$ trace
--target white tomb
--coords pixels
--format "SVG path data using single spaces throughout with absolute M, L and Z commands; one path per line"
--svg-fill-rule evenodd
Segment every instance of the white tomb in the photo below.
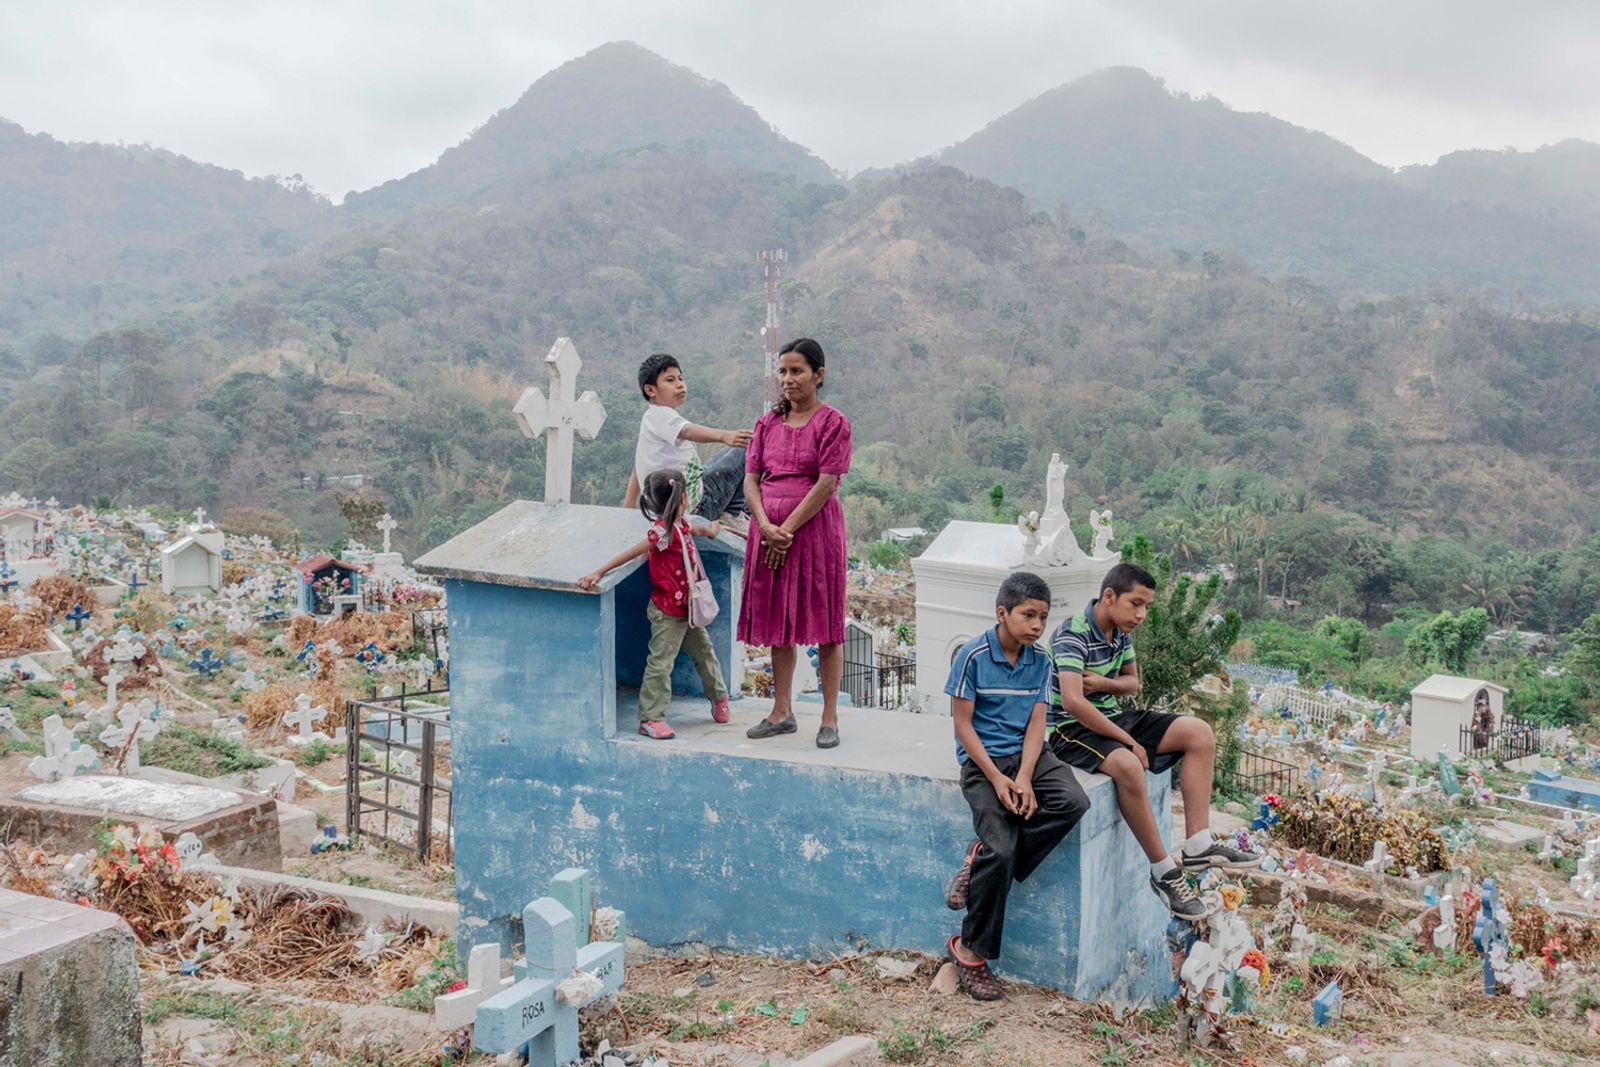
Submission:
M 191 526 L 187 535 L 160 549 L 162 592 L 171 595 L 209 590 L 214 592 L 220 590 L 222 583 L 222 556 L 225 538 L 223 532 L 214 528 Z
M 1453 754 L 1462 754 L 1461 731 L 1473 727 L 1475 705 L 1482 699 L 1487 699 L 1492 721 L 1487 732 L 1493 734 L 1501 729 L 1504 716 L 1504 699 L 1508 691 L 1505 687 L 1483 680 L 1435 673 L 1418 685 L 1411 693 L 1412 714 L 1410 751 L 1413 758 L 1430 763 L 1435 761 L 1440 750 Z
M 26 559 L 32 555 L 42 543 L 44 536 L 44 515 L 30 508 L 9 505 L 0 507 L 0 540 L 3 544 L 7 558 L 14 561 Z
M 1064 505 L 1066 464 L 1053 454 L 1047 477 L 1045 512 L 1028 514 L 1015 525 L 969 521 L 952 521 L 911 565 L 916 581 L 916 687 L 929 714 L 949 714 L 949 700 L 943 690 L 955 652 L 971 637 L 995 625 L 995 598 L 1000 585 L 1009 574 L 1022 569 L 1034 572 L 1045 580 L 1052 591 L 1051 614 L 1045 638 L 1066 616 L 1082 611 L 1099 593 L 1101 580 L 1120 557 L 1110 549 L 1109 515 L 1097 516 L 1096 556 L 1085 553 L 1075 537 Z

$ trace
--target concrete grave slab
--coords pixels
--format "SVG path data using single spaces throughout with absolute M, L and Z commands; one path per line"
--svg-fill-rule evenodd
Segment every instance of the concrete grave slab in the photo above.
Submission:
M 1503 819 L 1495 819 L 1486 822 L 1478 827 L 1478 836 L 1487 844 L 1503 849 L 1515 851 L 1523 850 L 1528 844 L 1540 841 L 1544 832 L 1526 825 Z
M 228 791 L 203 786 L 102 775 L 89 775 L 32 785 L 8 797 L 0 797 L 0 825 L 10 823 L 12 837 L 57 851 L 70 852 L 95 847 L 95 829 L 107 816 L 152 826 L 172 841 L 186 831 L 193 832 L 220 861 L 272 871 L 280 870 L 282 861 L 276 805 L 270 796 Z

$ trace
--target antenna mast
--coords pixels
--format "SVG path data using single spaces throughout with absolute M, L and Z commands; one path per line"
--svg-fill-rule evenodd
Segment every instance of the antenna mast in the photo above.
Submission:
M 778 402 L 777 367 L 779 346 L 777 281 L 781 271 L 780 265 L 787 259 L 784 249 L 760 251 L 758 260 L 764 264 L 767 303 L 765 324 L 761 331 L 764 344 L 764 389 L 765 409 L 769 409 Z

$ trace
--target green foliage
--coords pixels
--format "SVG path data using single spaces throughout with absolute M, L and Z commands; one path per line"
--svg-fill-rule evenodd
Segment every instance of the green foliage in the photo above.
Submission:
M 950 1051 L 979 1037 L 994 1025 L 994 1020 L 986 1018 L 976 1019 L 948 1030 L 930 1021 L 925 1012 L 918 1012 L 908 1023 L 894 1016 L 888 1035 L 879 1039 L 878 1048 L 883 1058 L 893 1063 L 921 1063 L 933 1055 Z
M 446 937 L 439 943 L 438 953 L 425 970 L 418 974 L 412 985 L 386 998 L 384 1002 L 415 1011 L 431 1012 L 434 999 L 444 993 L 448 986 L 462 976 L 456 954 L 455 940 Z
M 1566 668 L 1592 686 L 1600 686 L 1600 612 L 1588 616 L 1578 628 L 1567 635 L 1569 650 L 1565 658 Z
M 1156 596 L 1144 623 L 1134 633 L 1135 652 L 1139 666 L 1141 692 L 1135 699 L 1142 707 L 1181 707 L 1197 681 L 1217 671 L 1238 637 L 1243 623 L 1238 613 L 1230 609 L 1214 618 L 1212 606 L 1220 588 L 1221 578 L 1218 573 L 1197 584 L 1188 574 L 1174 578 L 1171 557 L 1156 554 L 1151 540 L 1140 535 L 1123 548 L 1123 560 L 1136 563 L 1150 571 L 1157 581 Z
M 1373 650 L 1374 642 L 1366 626 L 1359 620 L 1329 614 L 1319 620 L 1312 631 L 1314 636 L 1331 640 L 1338 645 L 1354 665 L 1359 666 Z
M 237 742 L 177 724 L 165 728 L 150 742 L 141 748 L 140 756 L 143 763 L 206 777 L 217 777 L 259 769 L 271 765 L 271 759 L 256 754 Z
M 319 738 L 304 746 L 296 754 L 293 761 L 298 765 L 304 767 L 311 767 L 319 765 L 324 762 L 343 752 L 343 747 Z
M 873 541 L 868 547 L 866 557 L 867 563 L 873 566 L 893 569 L 902 567 L 906 564 L 908 557 L 905 547 L 898 542 L 887 540 Z
M 1424 667 L 1437 666 L 1456 673 L 1464 671 L 1468 659 L 1482 644 L 1490 628 L 1488 612 L 1481 608 L 1468 608 L 1458 613 L 1444 611 L 1414 629 L 1405 642 L 1405 652 L 1411 662 Z

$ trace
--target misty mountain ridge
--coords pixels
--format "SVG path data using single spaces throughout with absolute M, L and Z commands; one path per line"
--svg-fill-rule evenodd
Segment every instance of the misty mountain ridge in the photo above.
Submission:
M 503 179 L 540 176 L 573 155 L 601 155 L 658 144 L 667 147 L 695 145 L 711 163 L 731 170 L 790 175 L 800 182 L 836 183 L 832 170 L 809 150 L 785 138 L 727 88 L 632 42 L 611 42 L 573 59 L 538 79 L 513 105 L 497 113 L 458 145 L 445 151 L 436 162 L 407 176 L 346 197 L 345 206 L 358 214 L 470 198 Z
M 1367 295 L 1420 291 L 1440 284 L 1600 304 L 1600 219 L 1589 193 L 1600 165 L 1600 147 L 1572 140 L 1531 153 L 1453 153 L 1430 167 L 1411 167 L 1399 175 L 1333 138 L 1264 114 L 1235 111 L 1216 99 L 1175 94 L 1143 70 L 1123 67 L 1098 71 L 1026 102 L 932 158 L 1025 193 L 1040 208 L 1103 217 L 1112 229 L 1152 249 L 1228 253 L 1273 276 L 1301 275 L 1348 293 Z

